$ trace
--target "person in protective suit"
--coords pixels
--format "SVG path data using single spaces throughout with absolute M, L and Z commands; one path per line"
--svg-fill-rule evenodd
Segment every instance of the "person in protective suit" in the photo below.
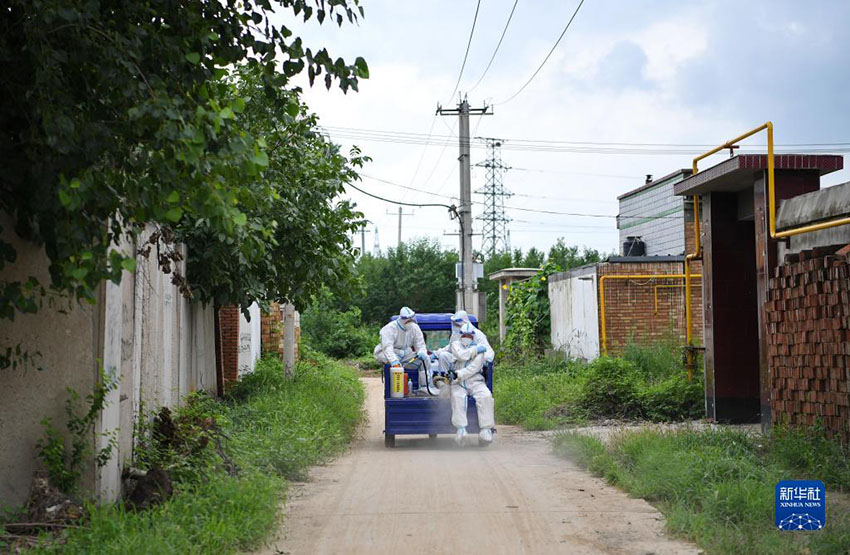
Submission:
M 460 340 L 460 330 L 466 324 L 471 324 L 467 312 L 463 310 L 459 310 L 451 317 L 452 331 L 448 345 L 442 349 L 438 350 L 436 354 L 438 359 L 440 372 L 446 374 L 454 368 L 455 356 L 452 351 L 451 346 L 453 343 Z M 472 327 L 475 333 L 473 339 L 476 345 L 484 345 L 486 348 L 486 353 L 485 363 L 493 362 L 494 357 L 494 353 L 485 334 L 473 326 Z
M 454 365 L 454 378 L 451 387 L 452 424 L 457 428 L 456 441 L 461 446 L 467 435 L 467 396 L 470 395 L 475 399 L 479 423 L 479 443 L 488 444 L 493 441 L 492 429 L 495 425 L 494 416 L 494 400 L 482 372 L 487 357 L 493 358 L 493 352 L 488 344 L 480 344 L 475 341 L 477 335 L 485 335 L 468 322 L 461 327 L 458 340 L 451 343 L 449 347 L 455 360 Z
M 401 308 L 398 318 L 384 326 L 380 331 L 380 342 L 375 348 L 373 354 L 379 363 L 395 366 L 401 366 L 403 362 L 415 357 L 421 360 L 423 365 L 428 363 L 428 356 L 423 334 L 415 320 L 415 312 L 406 306 Z

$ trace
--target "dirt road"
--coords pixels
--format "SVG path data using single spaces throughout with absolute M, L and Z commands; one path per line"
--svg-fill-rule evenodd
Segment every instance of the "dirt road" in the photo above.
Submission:
M 457 448 L 452 437 L 442 436 L 435 441 L 424 438 L 400 436 L 395 449 L 384 448 L 382 386 L 379 378 L 364 379 L 368 393 L 367 404 L 369 422 L 349 453 L 327 466 L 314 469 L 310 483 L 293 484 L 288 493 L 285 521 L 278 536 L 262 553 L 367 553 L 372 554 L 499 553 L 699 553 L 696 547 L 664 537 L 662 516 L 645 501 L 631 498 L 550 453 L 548 441 L 539 435 L 500 425 L 495 443 L 487 449 L 475 447 Z

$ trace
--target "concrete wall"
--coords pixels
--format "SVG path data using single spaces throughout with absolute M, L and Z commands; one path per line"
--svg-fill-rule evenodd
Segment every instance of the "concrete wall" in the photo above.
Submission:
M 850 182 L 780 201 L 777 211 L 777 229 L 782 230 L 820 222 L 850 215 Z M 814 232 L 791 236 L 788 248 L 780 243 L 780 262 L 785 254 L 794 253 L 825 246 L 850 244 L 850 225 L 844 225 Z
M 97 450 L 109 441 L 102 434 L 113 433 L 118 441 L 118 447 L 109 463 L 101 470 L 90 464 L 86 469 L 83 486 L 105 500 L 115 499 L 120 493 L 120 470 L 132 457 L 134 423 L 142 406 L 149 412 L 160 406 L 177 406 L 186 394 L 199 390 L 214 392 L 216 387 L 213 310 L 182 298 L 168 276 L 162 275 L 153 259 L 138 258 L 136 275 L 125 272 L 120 284 L 106 283 L 102 285 L 98 303 L 94 306 L 81 306 L 67 300 L 54 299 L 35 315 L 17 316 L 14 322 L 0 320 L 0 347 L 13 346 L 20 342 L 25 349 L 42 353 L 38 362 L 44 369 L 0 370 L 0 460 L 0 505 L 18 505 L 26 499 L 32 474 L 40 465 L 34 445 L 42 434 L 41 418 L 52 417 L 56 427 L 65 430 L 64 405 L 68 386 L 84 397 L 93 389 L 101 361 L 105 373 L 121 375 L 119 387 L 109 395 L 107 406 L 100 416 L 92 442 Z M 18 259 L 13 268 L 4 270 L 3 280 L 25 279 L 34 274 L 44 283 L 50 282 L 46 270 L 48 262 L 42 250 L 21 241 L 6 232 L 4 239 L 11 240 L 18 251 Z M 134 245 L 123 244 L 117 247 L 124 252 L 133 252 Z M 6 220 L 0 220 L 5 231 L 10 227 Z
M 20 346 L 30 353 L 40 353 L 35 366 L 0 370 L 0 505 L 16 505 L 24 502 L 28 494 L 37 460 L 36 440 L 43 434 L 42 419 L 50 418 L 55 428 L 64 429 L 66 421 L 64 412 L 67 386 L 83 393 L 92 390 L 97 373 L 96 356 L 98 323 L 98 311 L 90 306 L 51 296 L 45 302 L 42 312 L 34 315 L 16 315 L 13 322 L 0 319 L 0 348 Z M 24 281 L 34 275 L 43 283 L 49 282 L 47 257 L 41 249 L 21 240 L 10 231 L 11 223 L 7 216 L 0 212 L 0 225 L 3 229 L 3 239 L 13 245 L 17 252 L 16 264 L 3 270 L 2 281 Z M 91 469 L 83 478 L 83 483 L 90 488 L 94 483 L 94 473 Z
M 596 265 L 551 275 L 549 279 L 548 293 L 550 302 L 551 326 L 551 340 L 553 347 L 571 357 L 591 360 L 598 357 L 600 348 L 599 339 Z
M 261 357 L 261 339 L 262 335 L 261 322 L 261 313 L 258 303 L 253 303 L 248 309 L 250 317 L 250 322 L 240 311 L 239 332 L 238 375 L 241 376 L 253 372 L 256 361 Z

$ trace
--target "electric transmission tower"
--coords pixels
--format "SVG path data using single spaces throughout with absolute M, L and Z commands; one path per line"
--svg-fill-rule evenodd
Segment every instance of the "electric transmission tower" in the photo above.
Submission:
M 501 161 L 501 139 L 485 138 L 490 157 L 483 162 L 476 164 L 477 167 L 482 167 L 486 169 L 486 183 L 484 187 L 477 189 L 474 193 L 485 196 L 485 206 L 481 215 L 476 218 L 483 221 L 482 237 L 483 235 L 482 251 L 488 258 L 496 254 L 510 249 L 508 225 L 510 219 L 505 215 L 504 199 L 514 194 L 504 187 L 502 176 L 504 172 L 510 168 Z

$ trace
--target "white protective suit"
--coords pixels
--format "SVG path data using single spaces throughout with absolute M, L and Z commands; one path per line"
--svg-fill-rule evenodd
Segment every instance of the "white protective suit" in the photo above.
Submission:
M 380 342 L 375 348 L 373 354 L 378 362 L 391 365 L 405 361 L 417 354 L 428 354 L 422 332 L 418 325 L 415 321 L 411 321 L 403 329 L 398 320 L 394 320 L 383 327 L 380 331 Z
M 460 341 L 461 335 L 458 327 L 452 326 L 452 333 L 447 346 L 437 351 L 436 353 L 439 363 L 440 372 L 447 373 L 454 368 L 456 357 L 453 353 L 451 346 L 456 342 Z M 486 346 L 486 350 L 484 360 L 490 362 L 494 360 L 495 354 L 485 334 L 480 330 L 475 327 L 475 334 L 473 340 L 474 344 Z M 468 316 L 462 323 L 469 323 Z
M 449 348 L 455 360 L 455 370 L 457 378 L 451 385 L 452 424 L 457 428 L 465 428 L 467 424 L 467 395 L 471 395 L 475 399 L 480 430 L 489 430 L 495 426 L 494 415 L 494 400 L 483 375 L 482 371 L 488 352 L 481 353 L 477 353 L 477 346 L 474 342 L 465 348 L 459 340 L 451 343 Z M 488 351 L 492 354 L 492 350 L 486 344 Z

